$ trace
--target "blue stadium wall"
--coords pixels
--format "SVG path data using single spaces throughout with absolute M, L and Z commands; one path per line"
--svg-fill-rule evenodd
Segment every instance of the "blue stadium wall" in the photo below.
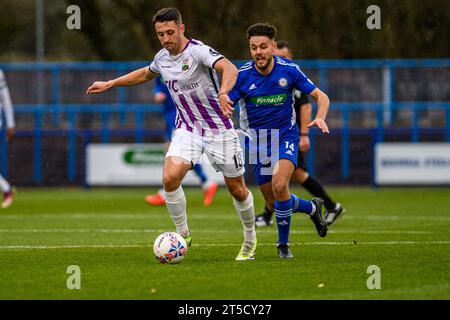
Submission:
M 146 65 L 145 61 L 118 63 L 42 63 L 0 64 L 0 68 L 4 70 L 15 108 L 17 132 L 14 142 L 8 146 L 4 141 L 5 130 L 1 130 L 0 155 L 0 171 L 18 186 L 53 186 L 84 185 L 85 147 L 89 142 L 106 143 L 124 142 L 135 143 L 164 141 L 164 125 L 161 106 L 152 103 L 152 84 L 131 88 L 120 88 L 99 96 L 88 96 L 84 94 L 88 85 L 97 79 L 109 79 Z M 450 142 L 450 59 L 434 60 L 347 60 L 325 61 L 297 61 L 303 70 L 332 100 L 331 110 L 328 121 L 332 131 L 331 136 L 324 136 L 314 129 L 311 134 L 312 150 L 308 156 L 310 172 L 325 183 L 367 185 L 373 183 L 373 148 L 375 143 L 385 141 L 431 141 Z M 249 174 L 247 180 L 253 183 L 253 176 Z M 236 61 L 236 65 L 242 65 L 243 61 Z

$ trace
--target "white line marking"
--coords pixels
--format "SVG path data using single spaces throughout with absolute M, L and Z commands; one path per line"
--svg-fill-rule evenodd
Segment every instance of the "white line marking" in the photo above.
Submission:
M 351 220 L 352 219 L 359 219 L 373 221 L 387 221 L 408 220 L 417 220 L 436 221 L 450 221 L 450 217 L 448 216 L 365 216 L 367 217 L 359 216 L 349 216 Z
M 70 245 L 54 246 L 32 245 L 12 245 L 10 246 L 0 246 L 0 249 L 12 250 L 17 249 L 72 249 L 93 249 L 102 248 L 100 249 L 107 248 L 135 248 L 150 247 L 146 245 Z
M 0 229 L 0 233 L 136 233 L 134 234 L 143 233 L 148 233 L 165 232 L 168 230 L 158 229 Z M 402 230 L 369 230 L 365 231 L 346 229 L 329 230 L 328 234 L 348 234 L 346 233 L 355 234 L 434 234 L 435 232 L 426 231 L 408 230 L 400 231 Z M 242 230 L 238 229 L 234 230 L 198 230 L 192 229 L 191 232 L 197 234 L 219 234 L 242 233 Z M 312 230 L 292 230 L 290 234 L 316 234 L 316 231 Z M 276 229 L 270 230 L 261 230 L 257 229 L 257 234 L 268 234 L 277 233 Z
M 159 213 L 157 214 L 149 212 L 140 214 L 108 213 L 103 214 L 95 213 L 82 213 L 60 214 L 57 213 L 53 214 L 4 214 L 0 215 L 0 220 L 18 220 L 41 219 L 108 219 L 119 220 L 162 219 L 166 218 L 169 215 Z M 367 216 L 349 215 L 345 215 L 344 220 L 358 220 L 381 221 L 417 220 L 422 221 L 450 221 L 450 216 L 411 216 L 407 215 L 403 216 L 394 216 L 372 215 Z M 213 213 L 209 214 L 198 214 L 188 213 L 188 219 L 208 219 L 233 220 L 237 219 L 234 214 L 226 215 L 221 214 L 219 215 Z M 295 214 L 295 216 L 307 216 L 300 213 Z
M 167 230 L 157 229 L 0 229 L 0 233 L 143 233 L 164 232 Z
M 17 220 L 40 219 L 96 219 L 115 219 L 119 220 L 124 219 L 128 219 L 132 220 L 137 219 L 145 219 L 164 218 L 164 216 L 160 214 L 156 215 L 152 213 L 142 214 L 124 214 L 120 213 L 114 214 L 103 214 L 81 213 L 74 213 L 70 214 L 26 214 L 22 215 L 18 214 L 6 215 L 0 215 L 0 220 Z
M 369 242 L 359 242 L 356 244 L 352 242 L 315 242 L 293 243 L 290 245 L 303 246 L 343 246 L 366 245 L 450 245 L 450 241 L 388 241 L 384 242 L 380 241 L 376 242 Z M 54 246 L 32 245 L 20 245 L 0 246 L 0 250 L 16 250 L 43 249 L 98 249 L 121 248 L 148 248 L 153 247 L 150 245 L 137 244 L 133 245 L 68 245 Z M 238 243 L 234 244 L 218 243 L 216 244 L 193 244 L 194 247 L 238 247 L 242 245 Z M 275 246 L 275 243 L 259 243 L 258 246 Z

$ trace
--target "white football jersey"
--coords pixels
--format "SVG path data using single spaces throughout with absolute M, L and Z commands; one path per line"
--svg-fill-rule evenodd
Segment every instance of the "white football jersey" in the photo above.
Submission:
M 175 56 L 171 56 L 167 50 L 163 49 L 158 52 L 155 57 L 149 68 L 154 73 L 160 74 L 169 90 L 178 112 L 176 127 L 185 129 L 191 132 L 195 132 L 201 135 L 222 133 L 234 127 L 231 120 L 224 116 L 221 110 L 218 98 L 219 83 L 216 71 L 214 69 L 215 63 L 225 57 L 210 47 L 197 40 L 189 39 L 189 42 L 184 50 L 179 54 Z
M 0 127 L 1 129 L 2 119 L 1 115 L 2 111 L 4 111 L 7 124 L 7 128 L 13 128 L 15 127 L 14 116 L 13 108 L 11 100 L 10 95 L 6 82 L 3 71 L 1 69 L 0 71 Z

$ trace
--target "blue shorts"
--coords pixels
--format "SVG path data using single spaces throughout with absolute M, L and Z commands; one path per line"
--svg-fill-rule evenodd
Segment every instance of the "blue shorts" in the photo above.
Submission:
M 172 139 L 173 132 L 175 131 L 176 127 L 176 117 L 177 113 L 176 110 L 174 111 L 166 111 L 164 112 L 164 116 L 166 124 L 166 137 L 167 141 L 171 141 Z
M 288 128 L 267 130 L 267 134 L 264 130 L 258 130 L 257 139 L 253 136 L 251 141 L 246 140 L 246 148 L 249 154 L 249 163 L 252 164 L 253 171 L 258 185 L 262 185 L 271 182 L 275 164 L 281 159 L 285 159 L 290 160 L 297 168 L 298 160 L 298 151 L 300 139 L 300 134 L 298 126 L 294 125 L 292 128 Z M 272 147 L 273 143 L 277 144 Z

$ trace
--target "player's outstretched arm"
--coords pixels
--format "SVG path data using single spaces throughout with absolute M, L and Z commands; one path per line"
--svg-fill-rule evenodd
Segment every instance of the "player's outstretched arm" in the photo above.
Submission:
M 312 121 L 308 126 L 309 128 L 313 126 L 317 126 L 318 128 L 322 130 L 323 133 L 329 133 L 329 130 L 327 125 L 325 121 L 329 109 L 330 101 L 327 95 L 323 92 L 320 89 L 316 88 L 309 94 L 316 100 L 318 107 L 318 108 L 315 120 Z
M 214 68 L 218 72 L 222 74 L 222 80 L 220 89 L 218 95 L 218 97 L 222 111 L 225 116 L 231 117 L 234 111 L 233 104 L 228 95 L 228 94 L 235 84 L 238 76 L 238 71 L 235 65 L 231 63 L 228 59 L 224 58 L 215 64 Z
M 140 84 L 151 80 L 157 77 L 158 75 L 150 71 L 148 67 L 146 67 L 136 70 L 118 78 L 112 80 L 106 81 L 96 81 L 87 89 L 86 94 L 98 94 L 103 92 L 109 89 L 114 87 L 127 86 L 132 86 Z

